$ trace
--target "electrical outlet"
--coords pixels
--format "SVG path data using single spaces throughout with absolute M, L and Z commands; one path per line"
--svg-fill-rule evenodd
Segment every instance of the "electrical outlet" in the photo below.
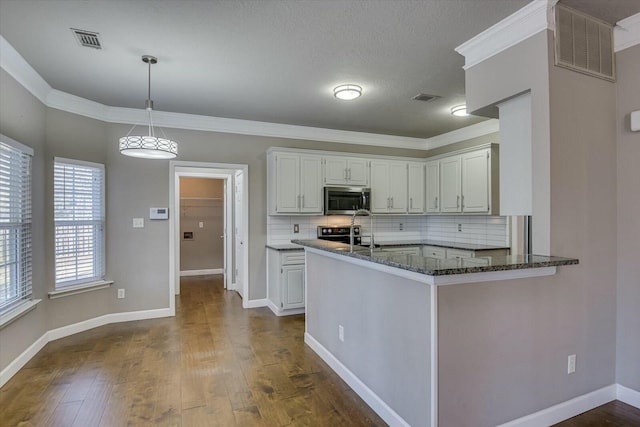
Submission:
M 120 299 L 124 299 L 125 297 L 125 289 L 121 288 L 117 290 L 117 298 Z
M 399 230 L 402 231 L 404 227 L 403 228 L 403 223 L 399 223 Z
M 295 233 L 299 233 L 299 224 L 294 224 L 293 227 L 293 232 Z
M 344 327 L 341 325 L 339 325 L 338 330 L 339 341 L 344 342 Z
M 570 374 L 574 373 L 576 370 L 576 356 L 574 353 L 573 355 L 569 355 L 568 358 L 567 373 Z
M 133 222 L 132 224 L 133 228 L 144 228 L 144 218 L 133 218 Z
M 202 228 L 200 229 L 204 228 L 204 222 L 200 221 L 199 224 L 199 228 Z
M 461 232 L 462 230 L 462 224 L 458 224 L 458 232 Z

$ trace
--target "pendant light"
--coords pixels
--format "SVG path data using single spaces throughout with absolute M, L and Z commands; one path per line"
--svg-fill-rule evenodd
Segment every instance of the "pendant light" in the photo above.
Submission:
M 148 134 L 144 136 L 140 136 L 130 135 L 137 125 L 133 126 L 127 135 L 119 139 L 119 149 L 122 154 L 133 157 L 149 159 L 171 159 L 177 157 L 177 143 L 167 138 L 163 130 L 159 128 L 164 137 L 156 137 L 152 119 L 153 103 L 151 99 L 151 76 L 151 65 L 158 62 L 156 57 L 149 55 L 142 55 L 142 61 L 148 64 L 148 98 L 145 103 L 145 108 L 148 112 Z

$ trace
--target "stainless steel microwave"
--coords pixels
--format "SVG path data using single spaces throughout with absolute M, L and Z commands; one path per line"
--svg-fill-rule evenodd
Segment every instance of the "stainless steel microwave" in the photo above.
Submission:
M 327 215 L 352 215 L 357 209 L 370 209 L 370 188 L 354 187 L 324 187 L 324 213 Z

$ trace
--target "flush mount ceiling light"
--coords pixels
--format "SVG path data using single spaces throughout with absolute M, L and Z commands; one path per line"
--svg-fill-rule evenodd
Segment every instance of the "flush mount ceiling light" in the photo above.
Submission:
M 464 117 L 469 115 L 466 108 L 466 104 L 461 104 L 463 105 L 458 105 L 451 108 L 451 114 L 458 117 Z
M 347 84 L 345 85 L 341 85 L 334 88 L 334 96 L 339 99 L 344 100 L 352 100 L 357 98 L 362 95 L 362 87 L 352 84 Z
M 137 125 L 133 126 L 127 135 L 119 139 L 119 149 L 122 154 L 133 157 L 149 159 L 171 159 L 177 157 L 177 143 L 166 138 L 163 130 L 159 128 L 165 138 L 156 137 L 152 119 L 153 103 L 150 94 L 150 81 L 151 65 L 158 63 L 157 58 L 149 55 L 142 55 L 142 61 L 148 64 L 148 98 L 145 103 L 145 109 L 149 112 L 148 127 L 148 134 L 144 136 L 134 136 L 130 135 Z

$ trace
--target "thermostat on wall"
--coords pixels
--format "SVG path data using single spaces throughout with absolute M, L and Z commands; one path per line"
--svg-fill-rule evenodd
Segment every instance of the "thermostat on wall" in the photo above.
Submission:
M 168 208 L 164 207 L 161 208 L 157 207 L 152 207 L 151 209 L 150 207 L 149 219 L 152 220 L 167 220 L 168 218 Z

